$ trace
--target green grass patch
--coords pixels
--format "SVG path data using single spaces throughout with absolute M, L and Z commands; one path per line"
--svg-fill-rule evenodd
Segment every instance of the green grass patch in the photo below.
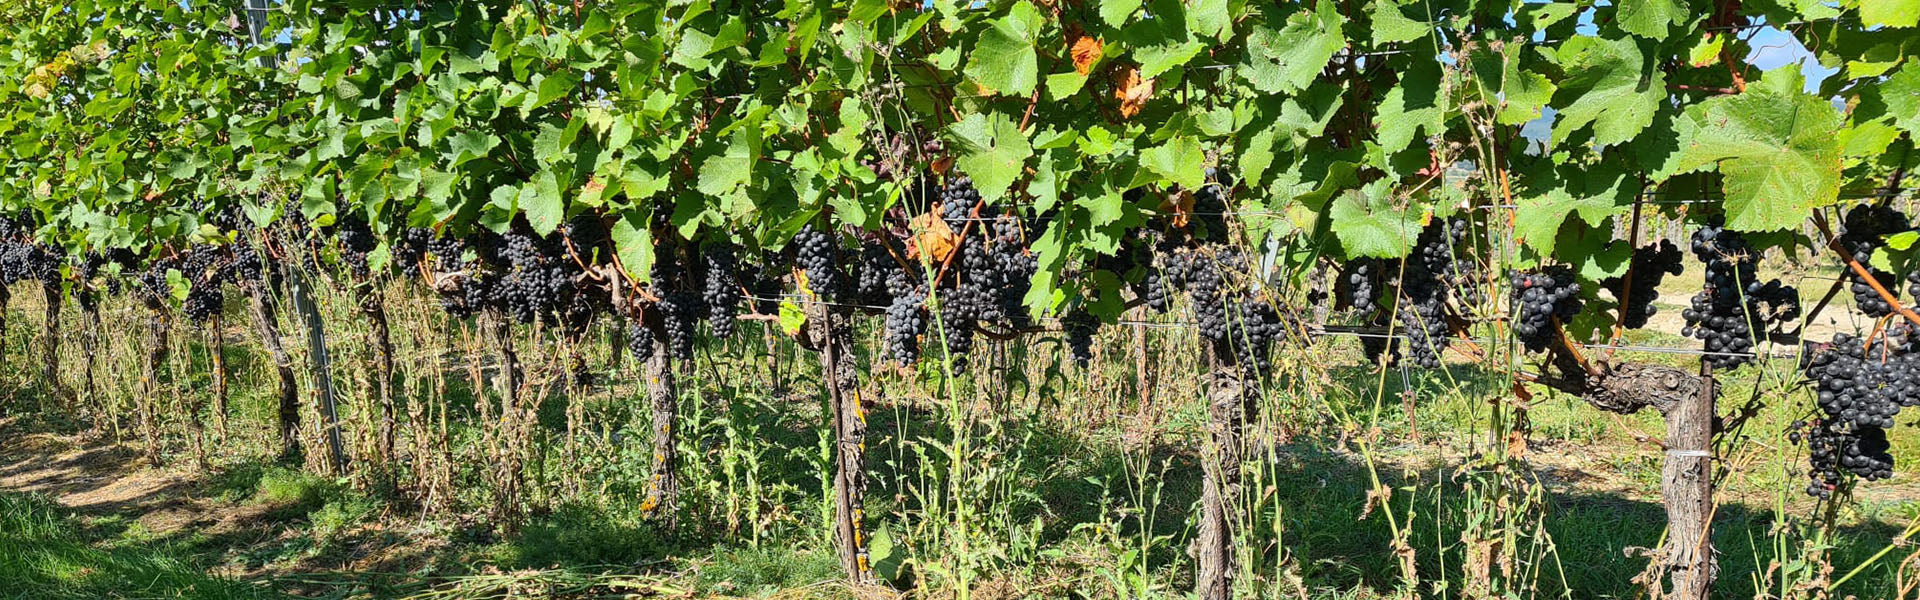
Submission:
M 222 599 L 271 597 L 270 593 L 251 585 L 208 575 L 183 548 L 169 544 L 126 542 L 97 547 L 83 538 L 80 528 L 58 506 L 38 496 L 0 492 L 0 545 L 7 549 L 0 553 L 0 597 L 17 600 L 40 600 L 146 598 Z

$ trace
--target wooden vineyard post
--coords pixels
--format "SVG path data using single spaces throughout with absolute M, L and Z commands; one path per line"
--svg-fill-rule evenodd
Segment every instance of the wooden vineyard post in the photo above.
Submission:
M 869 582 L 871 570 L 864 527 L 865 453 L 866 422 L 865 407 L 860 395 L 851 380 L 858 367 L 851 346 L 851 336 L 845 329 L 846 323 L 824 303 L 815 301 L 807 304 L 807 328 L 819 354 L 832 415 L 835 440 L 835 473 L 834 477 L 835 537 L 841 564 L 849 579 L 855 582 Z
M 657 515 L 668 529 L 676 527 L 678 503 L 677 408 L 678 393 L 675 374 L 672 368 L 671 345 L 662 331 L 654 331 L 652 349 L 643 366 L 645 374 L 652 426 L 652 463 L 647 497 L 642 505 L 642 511 Z
M 1226 600 L 1232 597 L 1236 563 L 1232 508 L 1238 504 L 1241 485 L 1240 472 L 1243 425 L 1249 393 L 1230 348 L 1214 348 L 1207 354 L 1211 355 L 1207 395 L 1209 419 L 1207 440 L 1203 448 L 1202 506 L 1197 538 L 1192 552 L 1196 561 L 1196 595 L 1202 600 Z
M 278 382 L 278 426 L 281 448 L 279 460 L 283 462 L 295 462 L 301 457 L 301 445 L 297 434 L 300 423 L 298 388 L 291 358 L 281 339 L 276 315 L 264 281 L 242 282 L 241 288 L 249 298 L 249 314 L 262 345 L 267 351 L 273 362 Z
M 336 406 L 330 374 L 330 360 L 324 334 L 323 322 L 305 274 L 298 268 L 288 268 L 287 275 L 295 311 L 301 315 L 305 330 L 308 346 L 317 407 L 322 419 L 323 433 L 326 437 L 328 465 L 334 475 L 343 475 L 348 472 L 336 410 Z
M 1703 361 L 1700 370 L 1700 392 L 1683 399 L 1666 414 L 1667 436 L 1667 453 L 1662 473 L 1662 494 L 1669 521 L 1668 545 L 1661 551 L 1672 587 L 1668 597 L 1683 600 L 1702 600 L 1709 598 L 1717 568 L 1711 544 L 1711 520 L 1714 511 L 1711 449 L 1717 392 L 1711 365 Z

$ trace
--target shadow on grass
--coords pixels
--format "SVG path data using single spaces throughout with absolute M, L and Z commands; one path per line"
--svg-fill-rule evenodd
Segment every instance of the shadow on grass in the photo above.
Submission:
M 207 575 L 204 565 L 182 548 L 164 543 L 132 543 L 94 544 L 84 538 L 79 527 L 66 516 L 66 511 L 38 496 L 0 492 L 0 542 L 8 551 L 0 554 L 0 597 L 23 600 L 51 600 L 117 598 L 183 598 L 206 599 L 261 598 L 271 596 L 258 585 Z

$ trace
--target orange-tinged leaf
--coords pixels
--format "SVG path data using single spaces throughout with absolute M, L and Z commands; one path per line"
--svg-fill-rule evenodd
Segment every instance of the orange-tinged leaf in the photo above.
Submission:
M 1115 72 L 1115 96 L 1120 102 L 1119 110 L 1123 118 L 1130 118 L 1140 112 L 1146 102 L 1151 99 L 1154 91 L 1153 80 L 1141 78 L 1137 67 L 1130 66 Z
M 915 234 L 909 246 L 909 257 L 917 259 L 923 256 L 929 256 L 935 261 L 945 261 L 957 247 L 957 234 L 952 228 L 935 214 L 930 212 L 916 217 L 912 220 L 910 225 Z
M 1181 190 L 1175 193 L 1166 195 L 1161 206 L 1161 210 L 1173 213 L 1172 224 L 1175 228 L 1185 228 L 1190 219 L 1194 206 L 1195 198 L 1191 191 Z
M 1103 56 L 1103 43 L 1096 37 L 1089 35 L 1084 35 L 1072 41 L 1070 51 L 1076 70 L 1079 74 L 1084 75 L 1090 73 L 1091 69 Z

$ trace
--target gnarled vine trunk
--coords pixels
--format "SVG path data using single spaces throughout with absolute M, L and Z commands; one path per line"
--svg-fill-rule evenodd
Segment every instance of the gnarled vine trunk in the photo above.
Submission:
M 1192 550 L 1196 563 L 1196 595 L 1203 600 L 1224 600 L 1231 598 L 1236 570 L 1233 509 L 1239 505 L 1242 484 L 1240 468 L 1242 457 L 1244 424 L 1251 395 L 1231 350 L 1214 349 L 1211 353 L 1211 370 L 1208 376 L 1207 398 L 1209 419 L 1202 454 L 1203 473 L 1201 507 L 1197 537 Z
M 522 374 L 518 355 L 513 342 L 511 324 L 508 316 L 498 309 L 489 308 L 481 312 L 482 326 L 500 354 L 499 372 L 494 381 L 499 396 L 500 408 L 494 453 L 495 512 L 507 531 L 511 531 L 518 523 L 521 493 L 524 484 L 518 447 L 522 426 Z
M 298 386 L 291 356 L 285 348 L 280 335 L 275 311 L 264 282 L 250 282 L 241 285 L 249 300 L 249 312 L 256 332 L 274 364 L 278 385 L 278 430 L 281 448 L 279 460 L 290 463 L 300 461 L 302 454 L 301 443 L 298 436 L 300 421 Z
M 366 317 L 369 328 L 369 344 L 374 353 L 374 374 L 375 388 L 381 408 L 381 422 L 378 433 L 376 459 L 382 467 L 393 464 L 397 433 L 397 412 L 394 388 L 394 353 L 389 324 L 382 293 L 375 283 L 368 282 L 356 287 L 361 314 Z
M 1541 377 L 1536 380 L 1556 389 L 1580 396 L 1595 408 L 1627 415 L 1652 406 L 1664 414 L 1667 430 L 1666 452 L 1662 473 L 1662 495 L 1670 526 L 1666 544 L 1656 555 L 1656 562 L 1649 566 L 1643 585 L 1656 588 L 1662 584 L 1655 576 L 1664 572 L 1669 587 L 1664 597 L 1686 600 L 1708 599 L 1718 570 L 1710 540 L 1713 503 L 1712 442 L 1717 414 L 1715 406 L 1717 391 L 1710 364 L 1702 363 L 1698 377 L 1671 367 L 1632 363 L 1614 364 L 1595 362 L 1595 372 L 1589 373 L 1575 365 L 1561 365 L 1562 378 Z
M 140 425 L 145 442 L 145 459 L 152 467 L 161 465 L 158 414 L 159 394 L 159 373 L 161 363 L 165 361 L 168 347 L 168 319 L 164 303 L 156 298 L 145 298 L 143 302 L 149 313 L 146 336 L 147 342 L 146 359 L 142 362 L 140 412 Z
M 1668 543 L 1661 553 L 1671 586 L 1668 597 L 1680 600 L 1703 600 L 1710 597 L 1717 567 L 1711 542 L 1711 521 L 1714 508 L 1711 446 L 1716 415 L 1715 404 L 1716 387 L 1710 365 L 1702 363 L 1698 392 L 1680 400 L 1666 414 L 1668 448 L 1662 472 L 1662 495 L 1669 521 Z
M 43 375 L 49 393 L 58 401 L 64 401 L 69 394 L 65 393 L 60 380 L 58 360 L 59 333 L 63 301 L 63 293 L 60 285 L 43 283 L 42 288 L 45 300 L 45 318 L 42 329 Z
M 679 484 L 677 477 L 678 460 L 677 451 L 677 380 L 673 371 L 670 346 L 661 332 L 655 332 L 653 349 L 644 366 L 652 427 L 652 462 L 647 497 L 642 506 L 644 511 L 658 516 L 670 530 L 676 525 L 677 503 Z
M 215 419 L 217 436 L 223 440 L 227 435 L 229 406 L 228 373 L 224 358 L 224 346 L 223 323 L 221 314 L 217 312 L 210 319 L 207 332 L 210 351 L 213 390 L 215 397 Z
M 851 347 L 852 341 L 843 317 L 835 314 L 823 303 L 813 302 L 807 306 L 807 326 L 821 362 L 823 379 L 828 393 L 836 442 L 834 486 L 835 536 L 839 558 L 849 579 L 858 582 L 868 581 L 872 576 L 864 527 L 866 408 L 854 380 L 858 366 Z

